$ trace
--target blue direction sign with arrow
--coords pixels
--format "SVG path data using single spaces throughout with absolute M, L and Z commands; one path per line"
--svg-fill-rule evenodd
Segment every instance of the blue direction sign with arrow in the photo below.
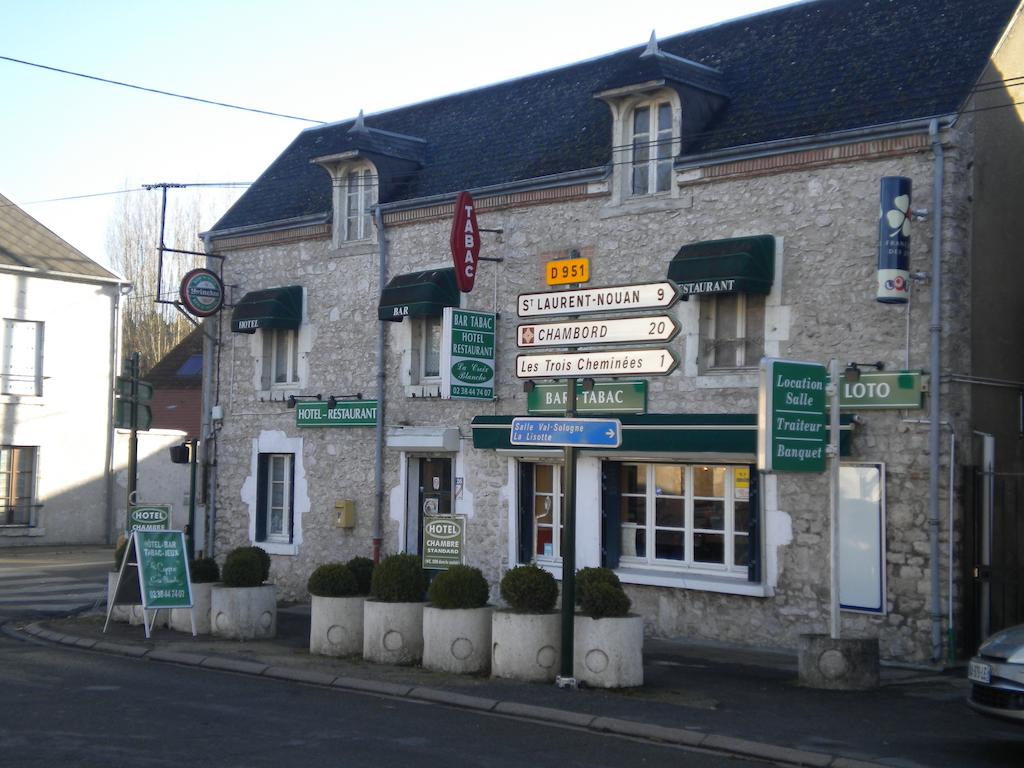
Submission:
M 533 446 L 562 446 L 600 448 L 618 448 L 621 443 L 621 423 L 618 419 L 584 418 L 551 418 L 517 417 L 512 420 L 510 443 L 514 445 Z

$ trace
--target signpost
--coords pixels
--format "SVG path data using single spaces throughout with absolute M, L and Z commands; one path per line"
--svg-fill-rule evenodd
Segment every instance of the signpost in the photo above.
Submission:
M 517 343 L 520 348 L 555 346 L 577 346 L 620 343 L 666 342 L 673 338 L 679 331 L 679 326 L 673 318 L 667 315 L 655 315 L 623 318 L 537 324 L 525 324 L 518 326 Z
M 758 469 L 768 472 L 824 472 L 826 457 L 826 416 L 828 375 L 824 366 L 816 363 L 789 361 L 766 358 L 761 361 L 760 376 L 758 431 Z
M 445 399 L 462 399 L 493 400 L 495 396 L 496 334 L 496 314 L 492 312 L 482 312 L 465 310 L 448 307 L 444 309 L 442 327 L 441 364 L 441 397 Z
M 514 445 L 529 446 L 570 446 L 578 448 L 618 448 L 621 444 L 621 421 L 611 418 L 572 418 L 515 417 L 512 422 L 509 442 Z
M 666 348 L 643 348 L 637 349 L 558 353 L 535 355 L 518 355 L 516 361 L 518 378 L 542 378 L 611 376 L 662 375 L 670 373 L 677 366 L 678 362 L 673 352 Z
M 464 564 L 464 552 L 466 515 L 446 515 L 425 516 L 423 527 L 422 562 L 425 569 L 447 569 L 455 565 Z
M 518 298 L 518 317 L 536 317 L 558 315 L 576 315 L 631 310 L 656 309 L 666 309 L 674 304 L 678 298 L 678 290 L 673 282 L 662 282 L 549 292 L 520 294 Z

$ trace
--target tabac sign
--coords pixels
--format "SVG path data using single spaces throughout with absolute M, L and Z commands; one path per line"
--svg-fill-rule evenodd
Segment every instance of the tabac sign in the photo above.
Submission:
M 480 239 L 473 200 L 468 192 L 462 191 L 455 202 L 453 223 L 450 236 L 450 244 L 455 270 L 456 281 L 460 292 L 467 293 L 472 290 L 475 280 L 480 248 Z

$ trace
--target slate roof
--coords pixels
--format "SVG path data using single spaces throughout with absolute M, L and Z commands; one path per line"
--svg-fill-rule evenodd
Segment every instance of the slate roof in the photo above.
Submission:
M 962 106 L 1018 5 L 1018 0 L 824 0 L 793 5 L 659 40 L 661 51 L 714 70 L 709 79 L 729 100 L 699 132 L 683 137 L 682 157 L 778 140 L 807 137 L 955 113 Z M 653 64 L 639 57 L 647 45 L 640 46 L 546 72 L 365 117 L 366 128 L 424 140 L 418 168 L 403 170 L 406 177 L 381 187 L 380 203 L 395 203 L 609 166 L 612 154 L 610 109 L 594 95 L 629 80 L 631 69 L 638 84 L 648 77 Z M 351 120 L 304 130 L 212 229 L 211 233 L 309 217 L 329 218 L 331 210 L 330 176 L 310 160 L 352 149 Z M 677 64 L 661 66 L 692 77 L 697 69 Z
M 59 273 L 111 280 L 121 279 L 95 262 L 38 222 L 4 196 L 0 194 L 0 269 L 6 266 L 24 268 L 45 273 Z
M 196 327 L 150 369 L 144 375 L 146 379 L 156 390 L 199 389 L 202 383 L 203 328 Z M 198 355 L 198 366 L 195 359 Z

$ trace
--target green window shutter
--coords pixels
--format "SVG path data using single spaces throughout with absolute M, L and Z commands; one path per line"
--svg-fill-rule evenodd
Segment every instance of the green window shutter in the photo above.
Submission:
M 519 462 L 519 504 L 518 527 L 518 563 L 525 564 L 532 562 L 534 547 L 534 533 L 533 504 L 534 486 L 533 465 L 528 462 Z
M 603 567 L 614 569 L 619 566 L 621 551 L 621 538 L 620 485 L 621 463 L 613 461 L 602 461 L 602 535 L 601 558 Z
M 290 456 L 289 467 L 290 476 L 289 481 L 289 496 L 288 525 L 289 543 L 294 543 L 295 498 L 295 454 Z
M 255 541 L 267 541 L 268 506 L 269 502 L 268 494 L 269 455 L 261 453 L 258 457 L 257 478 L 257 499 L 255 533 Z
M 749 469 L 750 479 L 750 496 L 749 500 L 750 514 L 748 526 L 749 540 L 748 581 L 754 583 L 761 583 L 762 577 L 761 532 L 763 516 L 760 489 L 761 478 L 756 465 L 751 465 Z

